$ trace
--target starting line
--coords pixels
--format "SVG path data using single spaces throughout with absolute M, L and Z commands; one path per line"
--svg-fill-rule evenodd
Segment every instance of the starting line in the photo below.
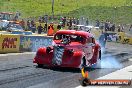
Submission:
M 118 80 L 119 79 L 123 80 L 127 79 L 128 80 L 132 80 L 132 65 L 129 66 L 124 68 L 111 73 L 102 77 L 98 78 L 99 79 L 108 79 L 106 80 L 111 79 Z M 78 88 L 132 88 L 132 83 L 131 86 L 89 86 L 85 87 L 81 86 L 75 87 Z

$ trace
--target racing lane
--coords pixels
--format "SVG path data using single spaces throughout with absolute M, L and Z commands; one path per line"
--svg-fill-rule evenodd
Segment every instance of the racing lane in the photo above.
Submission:
M 41 68 L 35 68 L 37 67 L 33 65 L 32 60 L 35 54 L 36 53 L 25 53 L 21 54 L 15 54 L 17 55 L 11 54 L 0 54 L 0 88 L 50 88 L 68 88 L 75 87 L 80 85 L 78 80 L 81 76 L 80 71 L 72 69 L 67 69 L 57 68 L 51 69 L 45 68 L 47 69 Z M 117 70 L 127 66 L 132 65 L 132 61 L 129 60 L 130 57 L 132 57 L 131 55 L 132 49 L 132 45 L 123 44 L 115 43 L 108 43 L 107 48 L 107 50 L 105 54 L 103 54 L 102 62 L 110 62 L 113 66 L 113 64 L 110 60 L 112 55 L 119 63 L 117 64 L 117 69 L 116 66 L 111 68 L 110 66 L 107 68 L 105 68 L 105 66 L 101 69 L 88 69 L 90 77 L 90 78 L 95 79 L 99 77 L 103 76 Z M 118 67 L 118 64 L 121 65 L 121 67 Z

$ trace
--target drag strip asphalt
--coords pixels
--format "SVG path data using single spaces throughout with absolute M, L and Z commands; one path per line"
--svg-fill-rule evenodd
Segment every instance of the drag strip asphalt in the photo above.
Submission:
M 37 68 L 32 62 L 34 55 L 35 57 L 35 52 L 29 53 L 31 52 L 28 52 L 24 53 L 0 54 L 0 88 L 63 88 L 74 88 L 80 85 L 78 80 L 81 76 L 80 70 L 78 69 L 60 68 Z M 103 68 L 99 69 L 93 69 L 89 68 L 87 69 L 89 72 L 89 77 L 92 79 L 96 79 L 103 76 L 115 71 L 123 68 L 127 66 L 132 65 L 132 58 L 131 60 L 132 54 L 131 55 L 132 50 L 132 46 L 131 45 L 127 45 L 116 43 L 109 43 L 108 42 L 106 51 L 102 56 Z M 112 65 L 116 64 L 115 67 L 111 67 L 111 65 L 112 64 Z M 107 65 L 110 62 L 111 64 Z M 112 59 L 112 62 L 111 61 Z M 106 68 L 105 66 L 106 65 Z M 108 65 L 108 67 L 107 66 Z

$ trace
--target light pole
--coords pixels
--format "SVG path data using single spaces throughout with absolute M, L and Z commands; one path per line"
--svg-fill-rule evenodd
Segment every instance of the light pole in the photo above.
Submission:
M 54 0 L 52 0 L 52 16 L 54 19 Z
M 115 24 L 117 20 L 116 19 L 117 7 L 114 7 L 114 22 Z

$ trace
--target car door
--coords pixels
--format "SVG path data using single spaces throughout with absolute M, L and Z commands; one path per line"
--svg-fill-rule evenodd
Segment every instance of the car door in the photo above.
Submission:
M 90 38 L 87 38 L 85 49 L 85 57 L 87 61 L 86 62 L 87 65 L 91 65 L 91 60 L 94 54 L 94 46 L 95 48 L 94 38 L 92 37 L 88 37 Z

